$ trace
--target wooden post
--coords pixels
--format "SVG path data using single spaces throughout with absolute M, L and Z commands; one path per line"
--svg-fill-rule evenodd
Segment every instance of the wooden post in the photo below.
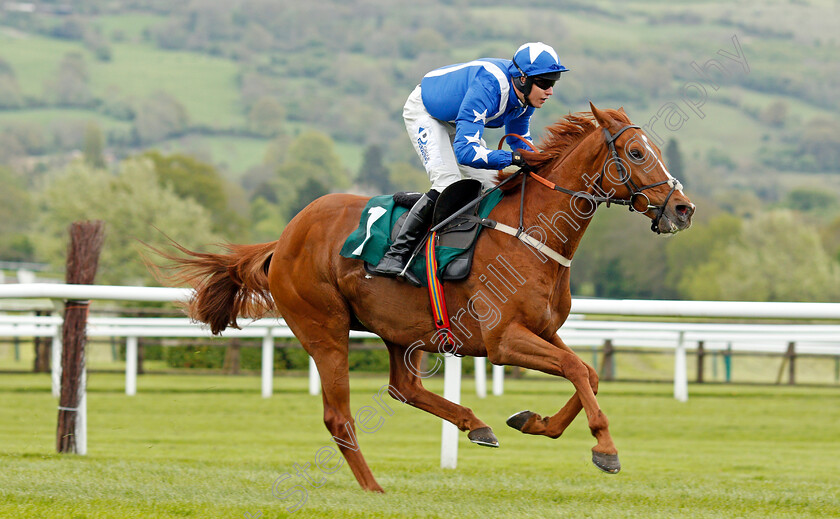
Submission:
M 80 301 L 68 300 L 64 306 L 64 323 L 62 327 L 62 361 L 61 386 L 58 415 L 56 448 L 59 453 L 70 453 L 86 454 L 85 354 L 86 328 L 89 301 Z M 66 271 L 66 283 L 71 284 L 93 284 L 104 239 L 104 222 L 100 221 L 74 222 L 70 227 L 70 242 L 68 248 Z
M 145 354 L 143 341 L 148 338 L 138 337 L 137 358 L 137 374 L 145 374 L 144 361 L 144 356 Z
M 48 373 L 50 370 L 50 364 L 52 341 L 52 337 L 34 337 L 34 346 L 35 354 L 33 370 L 36 373 Z M 37 316 L 49 315 L 50 313 L 39 310 L 35 312 Z
M 704 360 L 705 356 L 704 341 L 698 341 L 697 354 L 697 383 L 704 383 Z
M 712 376 L 713 380 L 717 381 L 718 379 L 718 354 L 716 350 L 712 350 Z
M 788 348 L 786 354 L 788 361 L 788 370 L 789 374 L 788 385 L 795 385 L 795 360 L 796 356 L 795 351 L 795 342 L 792 341 L 788 343 Z
M 239 339 L 233 338 L 227 346 L 225 350 L 225 355 L 223 363 L 223 372 L 227 374 L 239 374 L 240 370 L 240 364 L 241 354 L 240 347 L 241 347 Z
M 611 338 L 604 341 L 603 350 L 603 356 L 601 370 L 598 377 L 602 380 L 610 381 L 614 380 L 615 375 L 614 362 L 614 350 Z
M 731 380 L 732 360 L 732 342 L 727 343 L 727 348 L 723 355 L 724 364 L 725 372 L 725 382 L 730 384 Z
M 789 342 L 787 349 L 783 357 L 777 374 L 776 383 L 777 385 L 782 383 L 783 375 L 784 377 L 785 365 L 788 369 L 788 385 L 795 385 L 795 342 Z
M 835 383 L 840 382 L 840 356 L 836 356 L 835 359 Z

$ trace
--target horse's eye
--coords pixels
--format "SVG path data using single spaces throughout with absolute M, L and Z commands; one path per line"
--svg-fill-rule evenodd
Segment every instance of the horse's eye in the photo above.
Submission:
M 643 158 L 643 154 L 637 149 L 631 149 L 629 153 L 630 157 L 635 160 L 640 160 Z

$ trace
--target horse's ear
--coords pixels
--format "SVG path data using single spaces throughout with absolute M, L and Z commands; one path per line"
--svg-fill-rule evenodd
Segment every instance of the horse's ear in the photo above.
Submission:
M 621 107 L 619 107 L 618 111 L 625 115 L 627 115 L 626 111 L 624 110 L 623 106 Z
M 613 123 L 613 121 L 611 117 L 593 105 L 590 100 L 590 108 L 593 115 L 598 123 L 600 127 L 609 129 Z

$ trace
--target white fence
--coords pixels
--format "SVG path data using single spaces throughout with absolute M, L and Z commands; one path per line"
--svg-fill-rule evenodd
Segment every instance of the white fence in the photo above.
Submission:
M 674 351 L 674 397 L 682 401 L 688 400 L 686 349 L 702 341 L 706 350 L 785 352 L 789 343 L 794 342 L 798 353 L 840 355 L 840 324 L 783 324 L 667 323 L 570 319 L 560 331 L 564 341 L 571 346 L 599 346 L 609 339 L 617 347 L 663 348 Z M 572 310 L 574 314 L 591 315 L 774 319 L 840 320 L 840 303 L 790 303 L 573 299 Z M 169 302 L 187 300 L 191 294 L 189 289 L 47 284 L 0 285 L 0 299 L 52 299 L 61 310 L 65 300 L 113 300 Z M 209 331 L 181 318 L 90 318 L 87 331 L 89 336 L 126 337 L 126 395 L 136 394 L 137 342 L 138 337 L 210 337 Z M 52 359 L 53 393 L 58 395 L 60 357 L 61 317 L 0 316 L 0 337 L 51 336 L 55 339 Z M 262 395 L 268 398 L 272 394 L 274 338 L 292 338 L 291 330 L 281 321 L 264 319 L 249 324 L 241 330 L 226 330 L 224 337 L 262 337 Z M 460 402 L 461 358 L 451 356 L 446 358 L 444 397 L 454 402 Z M 443 467 L 454 467 L 457 461 L 458 432 L 454 425 L 443 422 L 441 462 Z M 476 392 L 483 397 L 486 393 L 485 358 L 476 359 Z M 81 403 L 77 439 L 79 453 L 86 453 L 85 406 Z M 493 366 L 493 394 L 501 394 L 503 389 L 502 366 Z M 310 361 L 309 393 L 317 394 L 321 386 L 314 364 Z M 373 337 L 370 333 L 351 332 L 351 337 Z

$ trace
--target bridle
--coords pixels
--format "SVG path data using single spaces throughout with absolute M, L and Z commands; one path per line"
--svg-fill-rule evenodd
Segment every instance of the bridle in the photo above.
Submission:
M 609 196 L 595 195 L 587 192 L 570 190 L 557 185 L 531 171 L 528 171 L 529 176 L 545 186 L 557 191 L 590 201 L 596 204 L 605 203 L 608 208 L 611 204 L 628 206 L 631 212 L 645 213 L 651 210 L 657 211 L 652 221 L 651 230 L 660 235 L 659 224 L 668 202 L 675 191 L 682 188 L 680 182 L 672 177 L 665 180 L 645 185 L 639 187 L 632 179 L 615 147 L 616 140 L 622 133 L 629 129 L 641 129 L 638 125 L 629 124 L 619 129 L 615 134 L 611 134 L 607 128 L 602 128 L 606 142 L 611 154 L 611 159 L 605 163 L 596 181 L 599 191 L 604 192 L 602 185 L 604 175 L 610 164 L 614 163 L 621 181 L 631 194 L 628 199 L 617 199 Z M 644 191 L 667 183 L 671 189 L 661 205 L 652 205 L 649 198 Z M 509 134 L 502 137 L 500 141 L 500 149 L 504 139 L 510 136 L 521 140 L 534 151 L 536 151 L 531 143 L 520 136 L 515 134 Z M 645 211 L 636 210 L 634 205 L 638 197 L 644 197 Z

